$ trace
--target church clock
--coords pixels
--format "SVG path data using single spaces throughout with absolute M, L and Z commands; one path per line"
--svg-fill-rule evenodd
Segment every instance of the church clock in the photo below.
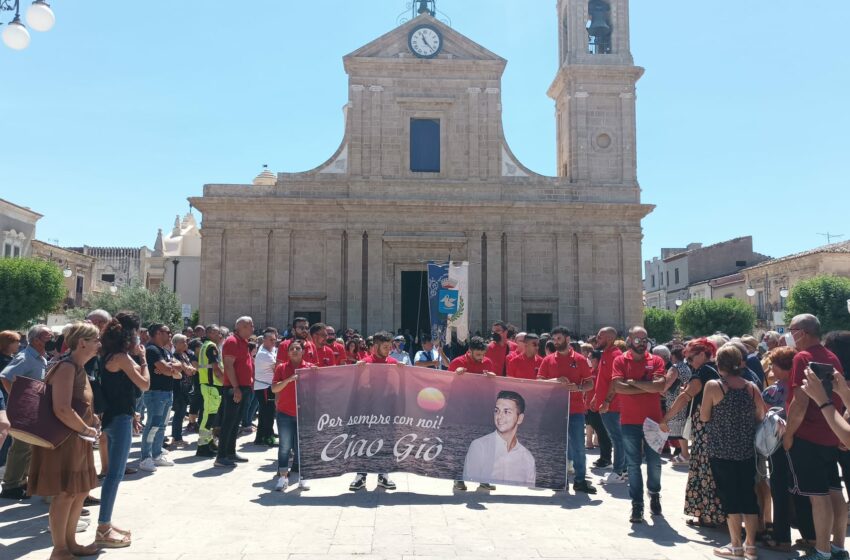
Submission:
M 428 25 L 423 25 L 413 29 L 410 33 L 409 38 L 409 48 L 417 57 L 424 58 L 434 58 L 440 53 L 443 43 L 442 35 L 435 27 Z

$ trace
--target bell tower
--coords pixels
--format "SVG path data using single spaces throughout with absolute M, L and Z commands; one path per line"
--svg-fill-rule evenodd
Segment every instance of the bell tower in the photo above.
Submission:
M 555 100 L 557 125 L 557 174 L 573 183 L 585 185 L 637 187 L 636 158 L 635 85 L 643 73 L 643 69 L 635 66 L 630 49 L 629 16 L 629 0 L 558 0 L 557 7 L 559 46 L 559 70 L 547 94 Z

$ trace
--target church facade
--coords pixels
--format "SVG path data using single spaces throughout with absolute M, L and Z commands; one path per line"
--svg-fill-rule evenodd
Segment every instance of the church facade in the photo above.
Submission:
M 642 322 L 641 221 L 653 208 L 642 203 L 636 175 L 635 84 L 644 70 L 634 65 L 629 46 L 628 0 L 559 0 L 557 8 L 560 51 L 558 72 L 548 94 L 556 104 L 558 177 L 539 176 L 519 163 L 504 139 L 501 115 L 501 79 L 507 62 L 425 12 L 343 58 L 349 81 L 344 137 L 336 153 L 316 169 L 298 173 L 260 174 L 252 185 L 205 184 L 202 196 L 189 200 L 203 214 L 200 307 L 202 321 L 231 325 L 241 315 L 252 315 L 257 325 L 285 326 L 297 315 L 368 333 L 381 329 L 409 328 L 413 333 L 428 326 L 424 276 L 428 261 L 469 261 L 470 331 L 486 331 L 493 320 L 506 320 L 533 332 L 561 324 L 584 334 L 608 324 L 622 329 Z

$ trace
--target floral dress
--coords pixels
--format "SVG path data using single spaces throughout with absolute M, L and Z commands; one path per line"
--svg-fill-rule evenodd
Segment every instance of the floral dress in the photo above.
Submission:
M 700 410 L 704 387 L 708 381 L 719 378 L 714 364 L 709 362 L 705 364 L 693 375 L 692 379 L 700 379 L 703 388 L 700 392 L 692 401 L 693 405 L 691 411 L 693 440 L 690 452 L 690 458 L 684 510 L 685 514 L 696 518 L 704 524 L 715 524 L 720 525 L 726 523 L 726 514 L 721 505 L 709 461 L 707 445 L 707 437 L 706 424 L 700 421 Z
M 690 367 L 683 361 L 673 365 L 678 371 L 677 382 L 672 385 L 665 395 L 666 410 L 670 410 L 680 393 L 681 388 L 687 385 L 692 376 Z M 682 438 L 683 430 L 687 418 L 688 408 L 685 408 L 667 421 L 670 432 L 670 438 L 675 439 Z

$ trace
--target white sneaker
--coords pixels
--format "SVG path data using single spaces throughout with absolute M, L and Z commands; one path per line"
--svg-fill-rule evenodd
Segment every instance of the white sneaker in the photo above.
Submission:
M 306 481 L 302 479 L 299 479 L 298 486 L 300 490 L 305 491 L 309 491 L 310 487 Z
M 167 467 L 174 466 L 175 463 L 163 455 L 161 455 L 154 459 L 154 464 L 158 467 Z
M 281 475 L 277 479 L 274 489 L 275 491 L 284 492 L 287 490 L 289 485 L 288 476 Z
M 606 484 L 621 484 L 626 482 L 626 478 L 616 472 L 608 473 L 603 482 Z
M 91 523 L 87 520 L 81 519 L 77 522 L 76 532 L 79 533 L 85 532 L 89 527 Z
M 150 472 L 156 472 L 157 466 L 153 459 L 149 457 L 141 461 L 139 465 L 139 469 L 143 471 Z

